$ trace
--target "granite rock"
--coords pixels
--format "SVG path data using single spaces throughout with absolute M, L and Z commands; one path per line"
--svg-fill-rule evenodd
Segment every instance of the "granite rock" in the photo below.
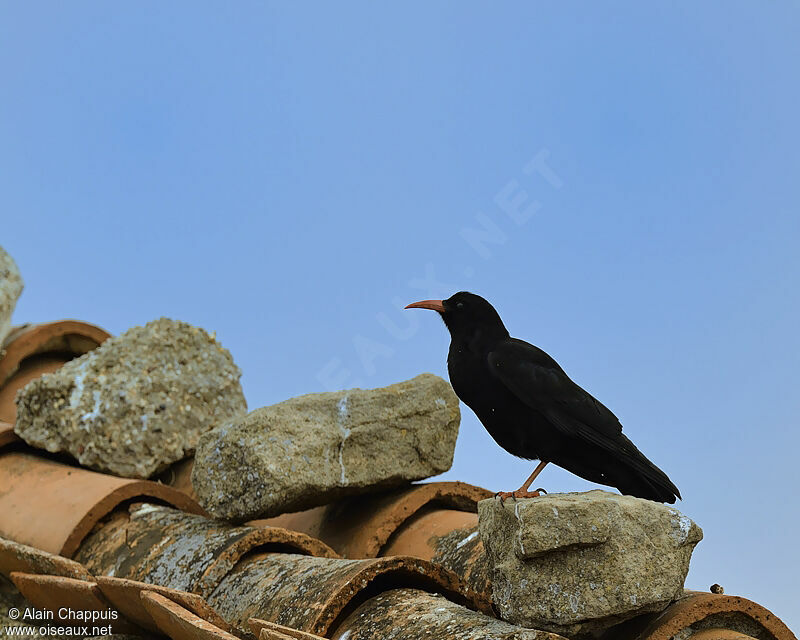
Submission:
M 11 325 L 11 317 L 17 301 L 23 289 L 24 284 L 18 268 L 12 257 L 0 246 L 0 347 L 10 331 Z
M 517 625 L 543 629 L 571 637 L 593 636 L 618 623 L 642 613 L 660 611 L 681 594 L 693 549 L 702 538 L 702 530 L 691 520 L 672 507 L 647 500 L 596 490 L 584 493 L 553 494 L 519 501 L 490 499 L 479 502 L 479 530 L 492 568 L 493 600 L 502 618 Z
M 196 453 L 192 482 L 197 498 L 204 508 L 217 517 L 240 521 L 310 508 L 345 497 L 390 488 L 442 473 L 451 467 L 460 418 L 458 400 L 448 382 L 431 374 L 423 374 L 408 381 L 377 389 L 308 394 L 253 411 L 245 417 L 225 422 L 202 437 Z
M 125 477 L 148 478 L 193 452 L 202 433 L 225 421 L 246 413 L 246 404 L 239 380 L 241 373 L 228 351 L 204 330 L 182 322 L 162 318 L 109 339 L 96 349 L 65 364 L 57 371 L 34 380 L 18 392 L 16 432 L 29 444 L 53 452 L 68 452 L 84 466 Z

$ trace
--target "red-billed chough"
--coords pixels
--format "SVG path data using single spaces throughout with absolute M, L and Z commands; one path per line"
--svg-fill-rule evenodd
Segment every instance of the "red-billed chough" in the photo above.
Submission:
M 483 297 L 467 292 L 459 292 L 445 300 L 427 300 L 410 304 L 406 308 L 432 309 L 440 314 L 451 335 L 448 363 L 450 381 L 458 397 L 473 410 L 494 440 L 509 453 L 525 459 L 540 460 L 540 463 L 518 491 L 498 493 L 502 499 L 509 497 L 535 497 L 539 491 L 528 491 L 530 485 L 545 465 L 551 462 L 587 480 L 617 488 L 621 493 L 660 502 L 674 503 L 680 493 L 664 472 L 647 459 L 622 432 L 622 425 L 610 410 L 570 379 L 558 364 L 544 351 L 524 341 L 510 336 L 496 310 Z

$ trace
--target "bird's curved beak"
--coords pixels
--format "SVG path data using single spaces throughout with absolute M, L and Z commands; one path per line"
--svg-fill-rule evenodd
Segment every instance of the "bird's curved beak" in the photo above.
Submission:
M 442 313 L 445 311 L 442 300 L 425 300 L 416 302 L 406 305 L 405 309 L 417 308 L 428 309 L 436 311 Z

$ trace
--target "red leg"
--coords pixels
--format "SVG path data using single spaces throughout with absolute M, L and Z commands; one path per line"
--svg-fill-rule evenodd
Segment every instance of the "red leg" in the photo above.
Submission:
M 507 498 L 512 497 L 515 499 L 520 498 L 526 498 L 539 497 L 544 490 L 540 489 L 533 491 L 528 491 L 528 489 L 534 480 L 545 467 L 549 463 L 546 461 L 541 461 L 533 472 L 518 490 L 510 492 L 498 492 L 495 497 L 500 497 L 501 503 Z

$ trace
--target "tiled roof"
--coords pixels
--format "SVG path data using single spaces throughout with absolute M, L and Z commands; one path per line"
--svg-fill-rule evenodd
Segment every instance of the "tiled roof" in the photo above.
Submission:
M 492 606 L 490 570 L 478 531 L 477 502 L 491 495 L 487 490 L 460 482 L 427 482 L 236 526 L 207 516 L 193 498 L 190 479 L 191 459 L 174 464 L 157 482 L 126 479 L 81 468 L 74 461 L 27 446 L 13 434 L 14 395 L 27 381 L 98 345 L 109 335 L 95 326 L 74 320 L 15 328 L 6 340 L 0 366 L 0 554 L 0 613 L 25 601 L 40 609 L 70 608 L 110 616 L 114 633 L 181 639 L 259 638 L 263 640 L 326 638 L 357 640 L 373 637 L 531 638 L 556 640 L 555 634 L 521 628 L 498 619 Z M 609 630 L 603 640 L 668 640 L 674 637 L 708 640 L 729 638 L 793 640 L 792 632 L 766 608 L 738 596 L 689 592 L 660 613 L 642 615 Z

